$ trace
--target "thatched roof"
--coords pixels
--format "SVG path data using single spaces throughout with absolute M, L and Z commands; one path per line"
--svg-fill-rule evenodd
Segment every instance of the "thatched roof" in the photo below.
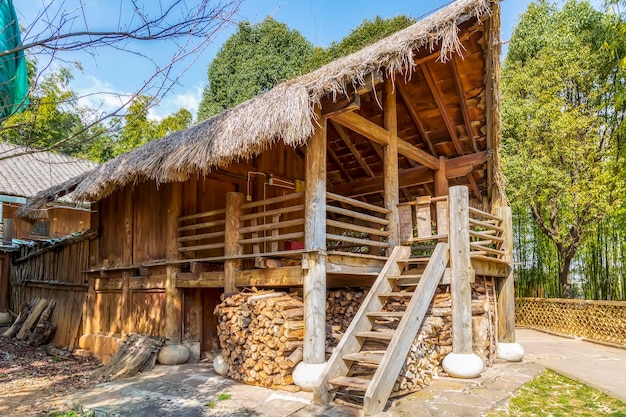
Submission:
M 281 140 L 294 147 L 305 143 L 315 130 L 316 120 L 314 109 L 325 96 L 338 97 L 346 93 L 349 87 L 364 84 L 368 75 L 380 69 L 391 76 L 397 72 L 409 76 L 414 69 L 414 58 L 417 51 L 426 48 L 441 48 L 440 60 L 446 61 L 454 53 L 462 54 L 458 25 L 472 18 L 479 18 L 490 13 L 490 0 L 458 0 L 423 19 L 413 25 L 359 51 L 334 61 L 312 72 L 280 84 L 265 93 L 183 131 L 177 132 L 113 159 L 84 176 L 38 194 L 18 214 L 24 217 L 32 217 L 30 210 L 44 208 L 46 203 L 69 191 L 75 199 L 97 201 L 128 185 L 150 180 L 161 183 L 187 180 L 191 175 L 205 174 L 216 168 L 224 167 L 236 160 L 248 158 L 268 149 L 276 142 Z

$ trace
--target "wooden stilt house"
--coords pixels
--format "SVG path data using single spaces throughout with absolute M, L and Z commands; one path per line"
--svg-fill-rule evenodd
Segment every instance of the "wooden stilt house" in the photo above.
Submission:
M 443 285 L 452 297 L 453 354 L 472 354 L 471 283 L 478 279 L 493 280 L 497 289 L 498 342 L 514 343 L 511 219 L 500 184 L 497 147 L 499 138 L 499 3 L 491 0 L 458 0 L 402 31 L 313 72 L 281 84 L 266 93 L 184 131 L 159 139 L 106 163 L 90 173 L 41 194 L 22 210 L 23 215 L 70 191 L 75 199 L 93 201 L 91 225 L 100 234 L 91 243 L 86 281 L 90 284 L 82 334 L 96 337 L 137 332 L 166 336 L 172 343 L 196 342 L 202 351 L 217 350 L 215 308 L 222 294 L 231 295 L 249 287 L 297 290 L 302 294 L 304 306 L 303 364 L 323 364 L 315 386 L 317 401 L 328 401 L 328 390 L 343 386 L 361 389 L 368 413 L 383 407 L 436 291 Z M 329 360 L 325 355 L 327 289 L 346 287 L 368 288 L 368 294 Z M 362 361 L 374 366 L 374 375 L 366 379 L 349 376 L 351 366 Z M 386 347 L 365 359 L 360 348 L 372 338 Z M 403 311 L 385 311 L 385 300 L 395 297 L 406 298 Z M 373 331 L 380 317 L 396 325 L 388 332 Z

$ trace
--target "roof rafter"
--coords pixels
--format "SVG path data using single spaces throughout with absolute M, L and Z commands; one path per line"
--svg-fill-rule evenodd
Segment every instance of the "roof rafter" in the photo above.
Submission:
M 467 132 L 468 137 L 471 141 L 473 151 L 476 152 L 478 151 L 476 140 L 471 124 L 471 120 L 468 109 L 466 99 L 465 101 L 464 91 L 461 82 L 459 71 L 457 65 L 458 60 L 456 56 L 454 56 L 451 61 L 451 66 L 453 74 L 453 78 L 457 92 L 458 98 Z
M 437 157 L 438 155 L 430 138 L 430 136 L 426 130 L 415 108 L 411 105 L 409 96 L 405 86 L 403 82 L 396 82 L 396 86 L 398 90 L 400 96 L 405 105 L 424 142 L 433 156 Z

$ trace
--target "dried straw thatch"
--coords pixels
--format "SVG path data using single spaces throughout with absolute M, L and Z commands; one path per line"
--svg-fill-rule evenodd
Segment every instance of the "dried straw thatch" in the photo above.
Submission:
M 419 49 L 441 47 L 440 59 L 445 61 L 453 54 L 463 52 L 458 35 L 459 24 L 473 18 L 478 18 L 490 13 L 490 0 L 458 0 L 413 25 L 359 51 L 334 61 L 312 72 L 281 84 L 263 94 L 185 130 L 151 142 L 106 163 L 80 179 L 73 179 L 60 186 L 41 192 L 26 204 L 19 212 L 20 217 L 31 218 L 50 201 L 62 193 L 73 191 L 72 197 L 78 200 L 97 201 L 125 186 L 151 180 L 161 183 L 186 180 L 194 173 L 204 174 L 217 167 L 225 167 L 234 160 L 248 158 L 269 148 L 279 139 L 292 146 L 303 145 L 314 131 L 316 122 L 314 108 L 326 95 L 335 98 L 346 93 L 348 86 L 364 84 L 366 77 L 374 71 L 382 70 L 389 74 L 401 73 L 409 77 L 414 68 L 414 55 Z

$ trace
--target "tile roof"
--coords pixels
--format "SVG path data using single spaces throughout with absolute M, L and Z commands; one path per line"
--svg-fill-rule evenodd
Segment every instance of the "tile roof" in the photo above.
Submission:
M 32 197 L 38 192 L 64 182 L 74 177 L 96 168 L 98 164 L 91 161 L 76 158 L 51 152 L 37 152 L 6 159 L 1 158 L 11 155 L 27 152 L 32 149 L 15 145 L 0 142 L 0 194 L 21 197 Z

